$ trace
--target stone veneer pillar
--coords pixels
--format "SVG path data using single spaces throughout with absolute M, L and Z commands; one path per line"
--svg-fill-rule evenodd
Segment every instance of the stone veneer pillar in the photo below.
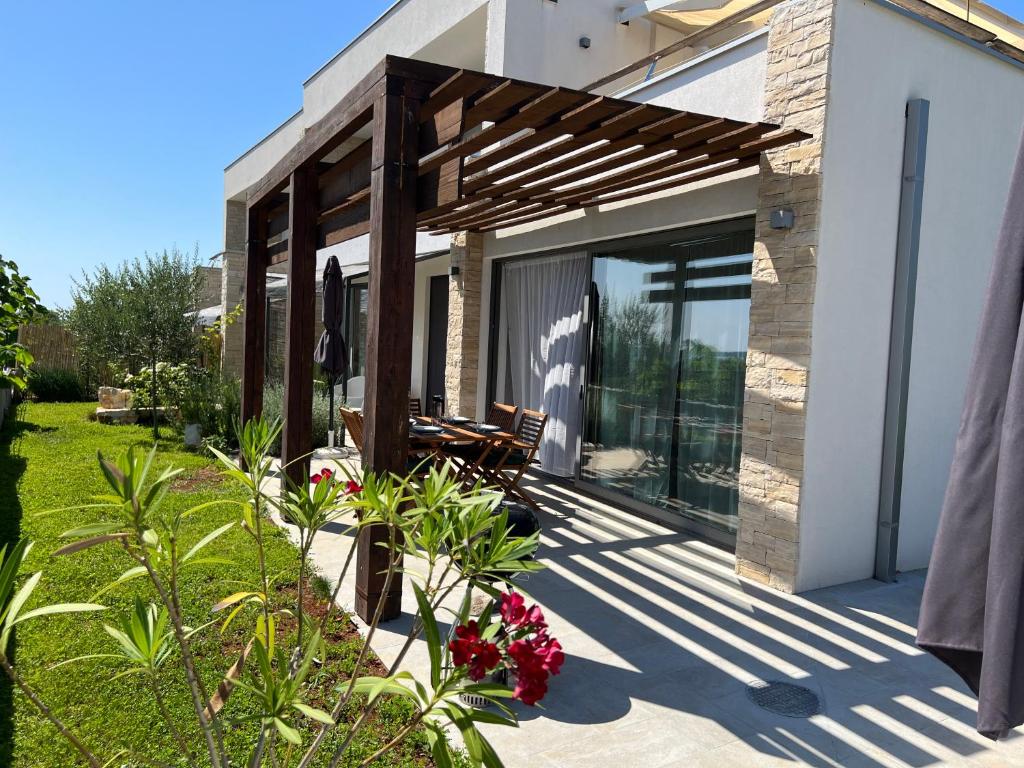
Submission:
M 746 371 L 742 453 L 739 477 L 739 511 L 736 569 L 739 574 L 788 592 L 796 590 L 801 509 L 800 501 L 804 453 L 805 413 L 808 392 L 821 185 L 821 163 L 828 91 L 834 0 L 794 0 L 775 9 L 771 19 L 767 47 L 765 120 L 809 132 L 813 137 L 797 145 L 766 152 L 762 159 L 755 230 L 749 341 Z M 795 211 L 795 226 L 787 231 L 770 228 L 769 212 L 782 206 Z
M 458 267 L 459 274 L 451 278 L 449 284 L 449 312 L 445 377 L 446 404 L 449 412 L 473 416 L 477 408 L 477 386 L 479 370 L 479 356 L 483 236 L 478 233 L 464 233 L 453 234 L 450 252 L 452 267 Z
M 225 202 L 225 242 L 222 257 L 221 300 L 221 311 L 222 317 L 231 312 L 244 298 L 245 257 L 247 225 L 247 207 L 245 202 L 229 200 Z M 242 371 L 243 339 L 243 324 L 240 319 L 222 330 L 222 343 L 221 366 L 224 373 L 240 376 Z

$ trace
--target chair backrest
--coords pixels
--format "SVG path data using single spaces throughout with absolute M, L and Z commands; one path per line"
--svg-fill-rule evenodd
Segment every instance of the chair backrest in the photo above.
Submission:
M 548 415 L 540 412 L 527 409 L 523 409 L 522 413 L 516 433 L 518 439 L 522 442 L 531 445 L 531 454 L 535 452 L 539 448 L 542 438 Z
M 346 405 L 350 408 L 362 408 L 364 400 L 365 386 L 365 376 L 356 376 L 347 380 L 347 388 Z
M 422 409 L 420 397 L 409 397 L 409 412 L 410 416 L 417 417 L 422 416 Z
M 361 413 L 342 406 L 339 410 L 341 418 L 351 438 L 354 447 L 362 454 L 364 441 L 363 432 L 363 418 Z
M 509 432 L 514 432 L 516 425 L 516 418 L 519 410 L 517 406 L 494 402 L 492 405 L 488 414 L 487 423 L 493 424 L 501 428 L 502 431 Z

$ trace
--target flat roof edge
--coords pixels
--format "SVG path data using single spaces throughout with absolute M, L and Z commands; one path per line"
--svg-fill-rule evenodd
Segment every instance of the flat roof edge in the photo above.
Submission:
M 262 138 L 238 156 L 224 168 L 224 172 L 228 171 L 262 145 L 264 144 L 276 134 L 303 114 L 303 108 L 300 107 L 297 111 L 274 128 Z
M 955 30 L 937 21 L 933 20 L 888 0 L 869 0 L 874 4 L 922 24 L 944 35 L 1011 65 L 1020 70 L 1024 70 L 1024 63 L 1004 54 L 988 45 L 978 42 Z M 1010 45 L 1003 40 L 1003 44 Z
M 372 30 L 400 7 L 411 0 L 396 0 L 389 6 L 358 34 L 303 82 L 303 88 L 319 77 L 323 72 L 368 34 Z

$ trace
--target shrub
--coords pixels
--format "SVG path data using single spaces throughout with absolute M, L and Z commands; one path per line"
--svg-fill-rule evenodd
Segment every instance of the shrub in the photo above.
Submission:
M 159 361 L 156 365 L 157 379 L 157 406 L 180 408 L 186 392 L 195 373 L 195 368 L 187 364 L 175 365 Z M 137 410 L 150 409 L 152 405 L 152 374 L 150 369 L 142 369 L 137 375 L 128 374 L 124 377 L 123 386 L 133 391 L 132 407 Z
M 75 371 L 52 369 L 40 369 L 32 368 L 28 380 L 28 389 L 32 396 L 39 402 L 77 402 L 91 399 L 79 374 Z
M 454 766 L 461 759 L 450 748 L 446 729 L 458 729 L 466 746 L 468 763 L 476 768 L 497 768 L 503 764 L 476 724 L 518 725 L 518 716 L 503 700 L 516 699 L 531 707 L 546 695 L 550 676 L 559 674 L 565 655 L 539 609 L 514 590 L 512 579 L 544 568 L 533 559 L 539 536 L 513 537 L 499 493 L 479 487 L 464 489 L 449 465 L 418 478 L 364 472 L 343 482 L 326 470 L 275 499 L 264 488 L 274 466 L 266 450 L 279 425 L 250 420 L 239 437 L 245 472 L 229 456 L 217 455 L 225 474 L 237 485 L 246 503 L 222 500 L 238 517 L 211 531 L 183 553 L 188 521 L 202 519 L 217 501 L 170 513 L 165 500 L 175 496 L 174 480 L 181 470 L 153 468 L 156 448 L 147 456 L 130 451 L 114 462 L 98 456 L 109 491 L 88 508 L 105 508 L 100 522 L 61 534 L 69 542 L 54 554 L 70 556 L 98 546 L 113 551 L 107 558 L 128 570 L 97 593 L 98 597 L 134 578 L 146 586 L 134 588 L 134 607 L 109 610 L 103 627 L 110 639 L 92 653 L 62 663 L 104 660 L 94 674 L 96 683 L 129 674 L 149 685 L 149 697 L 100 697 L 95 705 L 109 720 L 147 700 L 156 705 L 164 722 L 153 725 L 153 736 L 175 745 L 173 763 L 226 768 L 242 744 L 250 766 L 280 765 L 300 756 L 301 764 L 375 764 L 412 736 L 430 751 L 436 766 Z M 411 582 L 416 603 L 406 641 L 389 671 L 372 665 L 367 642 L 346 677 L 323 666 L 347 640 L 334 638 L 329 628 L 338 617 L 337 597 L 365 528 L 381 532 L 385 543 L 384 591 L 403 574 L 402 562 L 419 561 L 422 577 Z M 97 603 L 46 604 L 23 611 L 44 573 L 38 572 L 22 582 L 16 576 L 32 544 L 24 539 L 0 553 L 0 669 L 91 768 L 114 762 L 165 765 L 124 749 L 104 764 L 77 731 L 41 700 L 32 677 L 23 673 L 24 658 L 9 655 L 14 626 L 48 616 L 107 610 Z M 233 552 L 259 564 L 255 582 L 232 582 L 237 592 L 219 600 L 211 591 L 206 608 L 219 616 L 197 628 L 187 627 L 182 610 L 181 574 L 193 567 L 220 568 L 223 596 L 239 565 L 201 550 L 235 529 Z M 329 526 L 343 526 L 350 548 L 323 613 L 310 613 L 305 591 L 312 572 L 310 553 L 315 536 Z M 293 524 L 299 552 L 287 574 L 275 573 L 264 556 L 275 536 L 268 517 L 275 508 Z M 207 696 L 197 662 L 199 648 L 216 649 L 222 658 L 216 696 Z M 390 726 L 395 735 L 369 755 L 354 738 L 371 722 Z M 420 635 L 429 657 L 429 674 L 417 679 L 400 664 Z M 450 631 L 438 618 L 458 595 L 464 595 Z M 490 596 L 478 618 L 471 618 L 474 591 Z M 468 708 L 460 701 L 465 694 L 481 700 L 490 710 Z M 116 748 L 117 726 L 97 746 L 105 751 Z M 277 583 L 296 584 L 295 597 L 277 591 Z M 381 616 L 377 611 L 366 635 L 373 636 Z M 512 675 L 515 688 L 501 682 Z
M 312 410 L 312 439 L 314 448 L 326 446 L 330 414 L 330 405 L 327 393 L 324 389 L 314 387 Z M 273 381 L 265 386 L 264 397 L 263 416 L 269 423 L 283 418 L 284 385 Z M 280 455 L 281 445 L 281 438 L 279 434 L 271 449 L 275 455 Z

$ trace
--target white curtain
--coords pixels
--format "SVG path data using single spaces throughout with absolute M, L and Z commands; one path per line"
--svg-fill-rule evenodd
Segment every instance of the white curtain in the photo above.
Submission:
M 585 330 L 583 326 L 583 300 L 587 290 L 588 266 L 586 253 L 580 252 L 510 263 L 503 268 L 501 297 L 507 329 L 508 360 L 514 405 L 547 413 L 548 419 L 539 453 L 541 468 L 553 474 L 567 476 L 574 475 L 581 418 L 580 395 L 581 371 L 585 353 Z

